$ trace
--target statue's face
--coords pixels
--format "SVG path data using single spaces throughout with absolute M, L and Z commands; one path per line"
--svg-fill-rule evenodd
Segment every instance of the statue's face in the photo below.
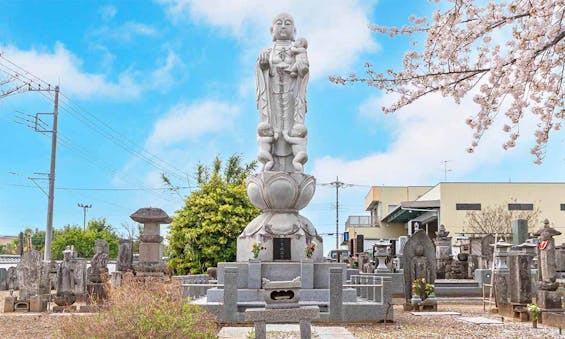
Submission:
M 286 14 L 281 14 L 275 18 L 271 27 L 271 32 L 274 41 L 277 40 L 289 40 L 293 41 L 295 32 L 294 22 L 291 16 Z

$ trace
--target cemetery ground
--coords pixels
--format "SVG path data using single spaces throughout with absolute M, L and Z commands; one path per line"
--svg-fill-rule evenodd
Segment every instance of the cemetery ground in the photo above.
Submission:
M 416 316 L 402 310 L 402 299 L 394 299 L 394 323 L 340 324 L 313 324 L 317 326 L 338 326 L 345 327 L 356 338 L 560 338 L 559 329 L 539 324 L 537 329 L 533 329 L 531 322 L 522 322 L 505 318 L 501 324 L 473 324 L 457 319 L 461 317 L 483 317 L 495 321 L 501 321 L 501 317 L 496 314 L 485 312 L 479 299 L 468 300 L 439 302 L 438 312 L 458 312 L 462 316 L 450 315 Z M 97 314 L 83 314 L 79 315 L 46 313 L 13 313 L 7 314 L 1 313 L 0 318 L 0 332 L 2 338 L 64 338 L 62 327 L 72 325 L 71 317 L 87 319 L 97 317 Z M 299 338 L 298 333 L 269 333 L 269 338 Z M 6 296 L 7 292 L 1 291 L 0 298 Z M 157 335 L 152 338 L 170 337 Z M 86 337 L 96 337 L 93 333 Z M 218 325 L 216 332 L 220 329 Z

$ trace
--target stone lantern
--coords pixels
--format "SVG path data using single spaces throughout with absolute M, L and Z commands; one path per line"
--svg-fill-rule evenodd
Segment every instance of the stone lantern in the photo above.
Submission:
M 162 259 L 162 249 L 161 245 L 163 238 L 160 234 L 160 224 L 169 224 L 172 220 L 162 209 L 158 208 L 147 207 L 138 210 L 130 216 L 131 219 L 144 225 L 142 233 L 140 236 L 139 253 L 139 260 L 133 266 L 139 276 L 140 272 L 142 276 L 162 276 L 165 268 L 165 264 Z
M 495 255 L 496 257 L 495 266 L 495 270 L 508 270 L 508 259 L 509 251 L 512 246 L 512 244 L 507 242 L 501 241 L 500 241 L 496 243 L 496 251 Z M 494 244 L 490 246 L 495 246 Z
M 390 252 L 390 241 L 380 240 L 376 242 L 374 246 L 375 250 L 374 256 L 376 257 L 378 261 L 378 265 L 376 269 L 376 272 L 382 273 L 383 272 L 390 272 L 389 268 L 385 265 L 385 261 L 388 256 L 389 256 Z

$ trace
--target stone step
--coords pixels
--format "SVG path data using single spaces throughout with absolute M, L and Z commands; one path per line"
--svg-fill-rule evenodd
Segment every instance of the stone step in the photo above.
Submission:
M 479 282 L 470 279 L 468 280 L 455 280 L 441 279 L 437 279 L 434 284 L 437 290 L 438 286 L 440 288 L 478 288 L 480 287 Z

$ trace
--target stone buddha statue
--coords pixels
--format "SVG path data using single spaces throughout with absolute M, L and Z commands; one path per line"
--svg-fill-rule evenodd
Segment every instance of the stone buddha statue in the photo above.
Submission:
M 68 245 L 67 247 L 63 252 L 63 260 L 58 269 L 57 276 L 57 290 L 55 299 L 55 303 L 60 306 L 65 306 L 72 305 L 76 301 L 76 297 L 74 293 L 75 284 L 74 267 L 71 261 L 72 251 Z
M 427 283 L 429 283 L 436 279 L 432 279 L 432 266 L 429 259 L 424 255 L 424 247 L 420 244 L 416 244 L 414 251 L 414 256 L 412 259 L 410 268 L 411 272 L 412 281 L 418 279 L 424 278 Z
M 549 291 L 556 291 L 559 285 L 556 280 L 557 278 L 555 252 L 555 241 L 553 237 L 562 233 L 549 226 L 549 221 L 545 218 L 543 228 L 533 234 L 539 236 L 538 250 L 539 248 L 540 272 L 539 277 L 540 279 L 537 283 L 539 289 Z
M 303 165 L 307 158 L 305 153 L 306 147 L 306 129 L 304 123 L 305 114 L 307 109 L 306 98 L 306 90 L 309 73 L 309 65 L 306 52 L 307 44 L 306 39 L 300 38 L 295 46 L 295 32 L 294 20 L 289 14 L 283 13 L 275 17 L 272 23 L 271 32 L 273 39 L 273 46 L 262 51 L 259 56 L 256 64 L 257 106 L 259 113 L 259 125 L 268 126 L 272 131 L 271 150 L 273 165 L 266 166 L 265 170 L 280 171 L 303 171 Z M 269 158 L 264 155 L 259 157 L 259 161 L 269 162 Z M 266 135 L 259 135 L 263 143 Z M 264 151 L 266 145 L 262 144 L 260 148 Z M 262 126 L 262 131 L 267 128 Z

